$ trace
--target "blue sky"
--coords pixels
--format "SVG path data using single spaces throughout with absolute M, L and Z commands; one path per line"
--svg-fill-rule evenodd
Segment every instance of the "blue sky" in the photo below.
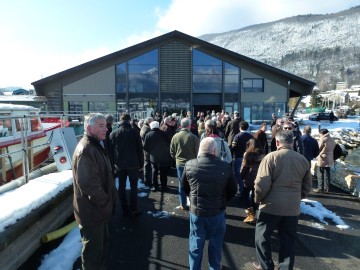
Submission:
M 301 14 L 319 14 L 334 13 L 360 4 L 360 0 L 219 0 L 96 0 L 0 0 L 0 87 L 17 86 L 32 89 L 31 82 L 38 80 L 56 73 L 148 39 L 174 30 L 178 30 L 195 37 L 205 34 L 223 32 L 241 28 L 253 24 L 263 23 Z

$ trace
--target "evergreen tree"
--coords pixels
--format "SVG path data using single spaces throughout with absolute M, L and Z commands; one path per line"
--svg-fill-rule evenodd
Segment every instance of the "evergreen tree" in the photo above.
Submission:
M 315 89 L 312 91 L 310 103 L 311 103 L 311 108 L 321 107 L 319 106 L 321 106 L 321 102 L 319 94 L 319 90 Z

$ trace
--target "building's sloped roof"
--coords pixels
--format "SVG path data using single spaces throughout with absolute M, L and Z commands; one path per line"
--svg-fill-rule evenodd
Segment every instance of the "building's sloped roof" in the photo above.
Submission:
M 19 102 L 46 102 L 47 100 L 45 96 L 24 95 L 0 95 L 0 103 L 4 103 Z
M 256 60 L 234 52 L 210 43 L 175 30 L 166 34 L 160 36 L 135 45 L 129 47 L 93 60 L 74 67 L 55 74 L 31 83 L 35 86 L 43 84 L 48 82 L 62 77 L 72 73 L 73 72 L 80 71 L 103 62 L 105 62 L 115 57 L 126 55 L 127 53 L 142 49 L 147 47 L 151 45 L 162 44 L 168 40 L 170 41 L 177 40 L 194 45 L 195 44 L 200 47 L 204 47 L 215 50 L 223 54 L 231 57 L 260 67 L 283 75 L 287 77 L 300 82 L 306 84 L 313 87 L 316 83 L 297 76 L 280 69 L 271 66 Z

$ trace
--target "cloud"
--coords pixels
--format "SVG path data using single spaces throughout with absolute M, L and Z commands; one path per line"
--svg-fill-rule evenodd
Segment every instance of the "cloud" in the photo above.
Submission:
M 359 4 L 359 0 L 348 0 L 344 1 L 334 0 L 302 0 L 300 4 L 298 0 L 221 0 L 172 0 L 168 6 L 162 8 L 155 6 L 152 11 L 157 20 L 155 24 L 149 23 L 148 27 L 139 33 L 135 32 L 131 35 L 114 42 L 110 40 L 105 45 L 91 44 L 82 53 L 59 51 L 50 50 L 44 51 L 35 46 L 32 47 L 26 40 L 16 41 L 12 38 L 10 30 L 0 28 L 0 35 L 5 41 L 0 44 L 0 72 L 1 76 L 0 87 L 17 86 L 32 89 L 31 82 L 81 64 L 113 52 L 147 40 L 171 31 L 177 30 L 196 37 L 204 34 L 217 33 L 238 29 L 255 24 L 264 23 L 292 16 L 307 14 L 321 14 L 332 13 L 347 9 Z
M 6 74 L 6 76 L 2 76 L 0 87 L 16 86 L 25 88 L 26 89 L 33 89 L 32 82 L 59 72 L 105 55 L 112 52 L 108 47 L 100 47 L 92 49 L 88 49 L 79 54 L 51 53 L 39 51 L 34 48 L 23 46 L 23 44 L 16 44 L 6 43 L 2 45 L 2 49 L 0 52 L 0 59 L 2 59 L 2 65 L 0 65 L 0 74 Z
M 157 28 L 162 31 L 166 32 L 178 30 L 191 35 L 197 36 L 205 34 L 230 31 L 255 24 L 269 22 L 287 17 L 305 14 L 323 14 L 336 12 L 347 9 L 360 3 L 357 1 L 320 0 L 302 0 L 300 4 L 298 0 L 254 0 L 250 1 L 240 0 L 225 0 L 221 1 L 215 0 L 173 0 L 167 9 L 163 10 L 157 9 L 156 14 L 158 17 Z

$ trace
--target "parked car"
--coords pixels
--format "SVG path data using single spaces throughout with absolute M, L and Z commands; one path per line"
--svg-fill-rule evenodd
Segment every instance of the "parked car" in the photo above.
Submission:
M 330 121 L 330 113 L 315 113 L 317 114 L 312 114 L 309 116 L 309 120 L 314 121 L 326 120 Z M 339 120 L 337 116 L 334 115 L 334 121 L 338 121 Z

